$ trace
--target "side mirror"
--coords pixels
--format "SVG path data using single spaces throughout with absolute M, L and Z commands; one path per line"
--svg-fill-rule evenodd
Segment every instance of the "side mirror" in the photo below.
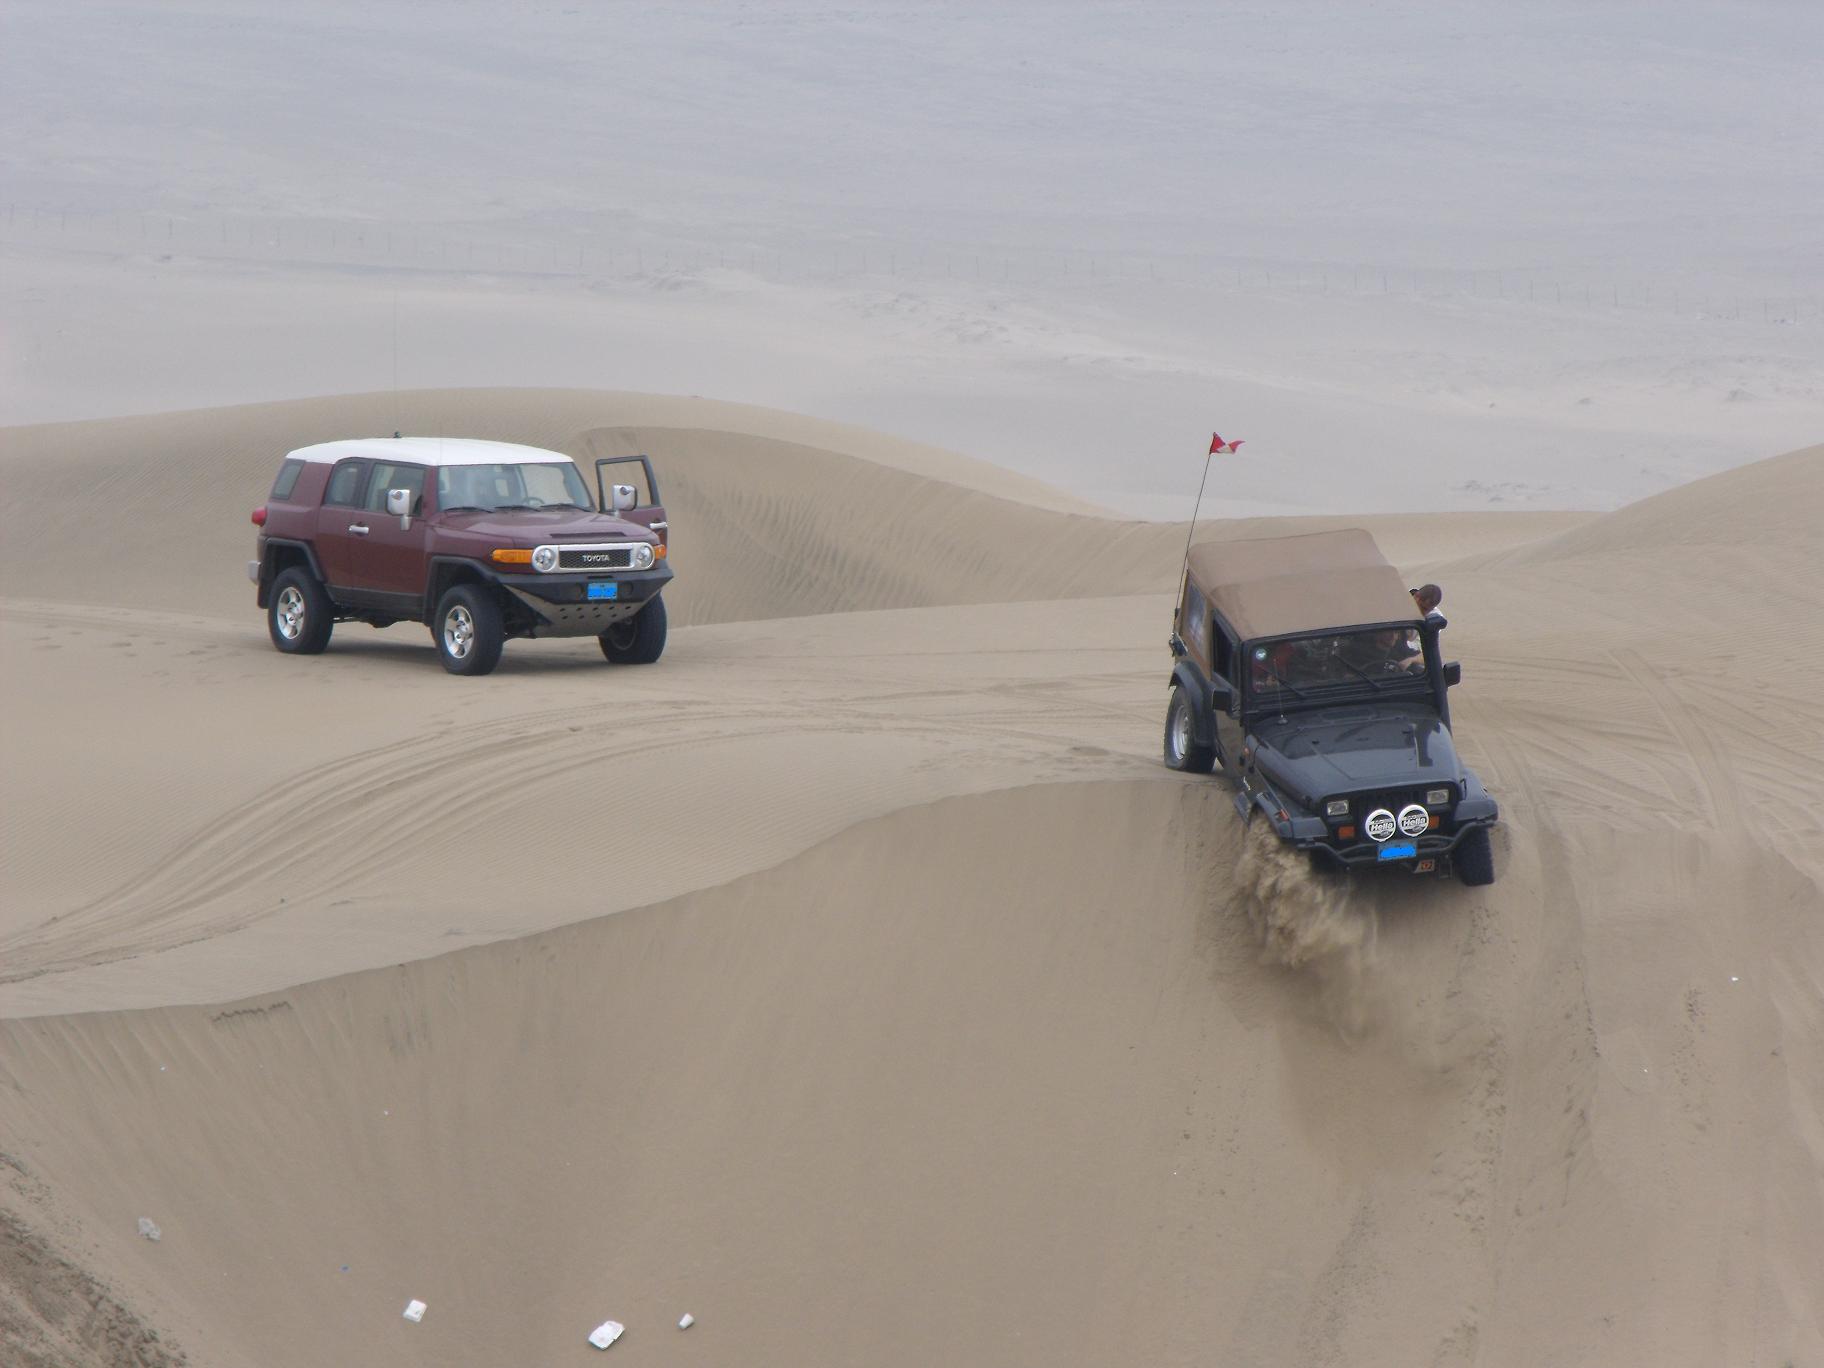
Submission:
M 1225 713 L 1232 713 L 1234 706 L 1234 695 L 1232 689 L 1221 686 L 1216 686 L 1211 689 L 1211 706 L 1214 711 Z
M 402 530 L 409 529 L 411 522 L 411 511 L 414 495 L 410 489 L 397 488 L 387 491 L 387 510 L 389 514 L 400 517 Z
M 1452 661 L 1443 664 L 1443 677 L 1446 687 L 1457 686 L 1461 681 L 1461 667 L 1460 662 Z
M 630 511 L 637 506 L 637 492 L 634 486 L 625 484 L 617 484 L 612 487 L 613 512 L 620 513 Z

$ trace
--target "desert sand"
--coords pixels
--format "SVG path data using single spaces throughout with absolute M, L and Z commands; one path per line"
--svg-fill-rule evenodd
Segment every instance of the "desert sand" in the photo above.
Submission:
M 1445 585 L 1459 743 L 1504 807 L 1493 888 L 1397 877 L 1319 881 L 1238 823 L 1221 778 L 1185 779 L 1159 763 L 1170 596 L 1186 529 L 1109 517 L 1091 499 L 932 448 L 757 408 L 613 392 L 507 390 L 360 395 L 0 431 L 0 1361 L 18 1363 L 501 1365 L 593 1362 L 584 1336 L 610 1316 L 628 1326 L 614 1359 L 646 1364 L 1819 1364 L 1824 1346 L 1824 446 L 1773 457 L 1607 513 L 1452 513 L 1281 520 L 1224 518 L 1220 468 L 1203 538 L 1359 523 L 1409 575 Z M 289 446 L 395 427 L 654 456 L 674 528 L 673 642 L 655 668 L 609 670 L 591 642 L 516 642 L 486 680 L 446 677 L 421 627 L 342 627 L 323 657 L 279 657 L 243 578 L 252 509 Z

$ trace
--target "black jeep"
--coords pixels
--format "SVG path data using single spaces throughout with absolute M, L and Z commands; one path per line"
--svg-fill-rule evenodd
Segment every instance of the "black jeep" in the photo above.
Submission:
M 1495 879 L 1489 832 L 1498 818 L 1496 803 L 1458 757 L 1450 729 L 1447 689 L 1460 680 L 1460 666 L 1440 659 L 1438 619 L 1425 619 L 1367 531 L 1354 529 L 1310 535 L 1198 545 L 1189 555 L 1170 641 L 1175 657 L 1163 744 L 1166 763 L 1178 771 L 1209 772 L 1219 761 L 1236 782 L 1235 806 L 1246 821 L 1258 810 L 1281 839 L 1341 868 L 1391 864 L 1422 873 L 1456 873 L 1465 884 L 1484 886 Z

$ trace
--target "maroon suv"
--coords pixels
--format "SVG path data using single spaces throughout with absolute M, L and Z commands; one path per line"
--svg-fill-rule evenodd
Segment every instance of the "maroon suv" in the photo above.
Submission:
M 667 619 L 660 591 L 673 575 L 667 563 L 668 523 L 645 455 L 597 460 L 595 501 L 576 462 L 561 453 L 495 441 L 396 437 L 331 442 L 294 451 L 285 458 L 266 504 L 254 511 L 258 557 L 247 565 L 276 648 L 305 655 L 326 649 L 335 621 L 360 621 L 378 627 L 413 619 L 428 625 L 448 671 L 478 676 L 494 669 L 506 638 L 595 635 L 611 663 L 651 663 L 662 655 Z M 616 465 L 644 483 L 604 485 L 604 471 Z

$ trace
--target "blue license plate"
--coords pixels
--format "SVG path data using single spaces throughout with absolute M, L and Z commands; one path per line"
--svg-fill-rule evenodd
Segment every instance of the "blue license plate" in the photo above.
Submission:
M 618 583 L 612 582 L 587 584 L 587 598 L 593 600 L 613 600 L 618 598 Z
M 1388 861 L 1414 857 L 1417 853 L 1416 844 L 1409 842 L 1395 842 L 1383 845 L 1379 850 L 1377 858 L 1381 861 Z

